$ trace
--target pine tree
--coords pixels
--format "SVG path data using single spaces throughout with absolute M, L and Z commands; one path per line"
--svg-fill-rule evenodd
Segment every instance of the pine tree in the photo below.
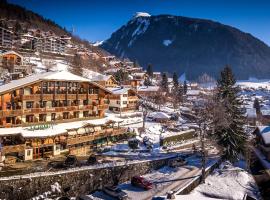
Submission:
M 151 64 L 148 64 L 147 69 L 147 74 L 152 80 L 153 76 L 153 68 Z
M 177 88 L 178 89 L 179 84 L 178 79 L 178 77 L 175 71 L 173 74 L 173 82 L 174 88 Z
M 121 82 L 128 80 L 128 73 L 124 71 L 121 69 L 119 70 L 113 75 L 116 81 L 120 83 L 121 85 Z
M 151 86 L 151 82 L 149 77 L 147 77 L 144 81 L 144 85 L 147 86 Z
M 256 113 L 259 114 L 261 113 L 260 104 L 258 98 L 255 98 L 254 102 L 253 107 L 254 108 L 256 109 Z
M 183 94 L 187 94 L 188 86 L 187 87 L 187 83 L 188 82 L 184 81 L 183 90 Z
M 222 107 L 216 113 L 224 115 L 222 117 L 213 115 L 214 133 L 218 143 L 223 150 L 223 154 L 224 158 L 229 160 L 233 162 L 239 159 L 240 155 L 244 155 L 245 151 L 247 137 L 245 133 L 243 128 L 244 122 L 243 112 L 241 108 L 242 103 L 238 96 L 239 88 L 235 86 L 236 82 L 234 76 L 230 67 L 226 66 L 223 70 L 217 84 L 217 93 L 215 97 L 216 105 Z M 221 120 L 216 120 L 219 118 Z
M 168 78 L 166 73 L 163 73 L 162 76 L 161 85 L 160 86 L 162 91 L 164 92 L 168 92 L 168 88 L 169 90 L 168 85 Z

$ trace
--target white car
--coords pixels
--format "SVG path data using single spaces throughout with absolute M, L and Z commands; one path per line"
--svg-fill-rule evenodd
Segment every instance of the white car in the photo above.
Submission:
M 104 187 L 103 191 L 107 194 L 115 198 L 120 200 L 124 200 L 128 199 L 128 197 L 127 193 L 126 193 L 119 188 L 115 186 L 111 186 L 113 187 Z

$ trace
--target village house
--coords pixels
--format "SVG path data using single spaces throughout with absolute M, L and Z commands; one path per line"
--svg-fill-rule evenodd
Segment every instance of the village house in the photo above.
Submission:
M 133 111 L 138 109 L 138 103 L 139 99 L 136 94 L 136 93 L 133 89 L 127 88 L 117 87 L 119 88 L 108 88 L 112 93 L 109 97 L 109 110 L 117 112 Z
M 138 89 L 136 90 L 138 95 L 141 96 L 146 97 L 150 97 L 156 95 L 156 94 L 159 90 L 159 87 L 157 86 L 141 86 L 136 88 Z
M 136 89 L 142 85 L 142 81 L 138 79 L 129 79 L 131 80 L 127 80 L 122 82 L 122 86 L 129 88 L 131 88 Z
M 105 112 L 108 108 L 108 96 L 112 92 L 104 87 L 89 80 L 64 71 L 62 72 L 48 72 L 34 75 L 21 79 L 13 81 L 5 85 L 0 86 L 0 106 L 0 138 L 2 159 L 4 160 L 6 156 L 15 156 L 25 160 L 49 157 L 57 155 L 63 152 L 79 155 L 85 155 L 101 144 L 116 140 L 125 136 L 126 130 L 120 127 L 118 122 L 113 119 L 109 119 L 105 117 Z
M 269 162 L 270 160 L 270 127 L 268 126 L 259 126 L 255 129 L 254 133 L 256 136 L 256 140 L 258 148 L 259 148 Z
M 111 75 L 104 75 L 98 72 L 96 72 L 89 70 L 85 70 L 84 73 L 85 77 L 88 77 L 90 80 L 95 82 L 104 87 L 109 88 L 118 87 L 118 84 L 114 77 Z
M 7 52 L 0 53 L 0 67 L 4 69 L 8 70 L 11 76 L 12 81 L 13 80 L 24 77 L 24 76 L 32 73 L 32 66 L 25 62 L 23 56 L 14 51 L 5 51 Z

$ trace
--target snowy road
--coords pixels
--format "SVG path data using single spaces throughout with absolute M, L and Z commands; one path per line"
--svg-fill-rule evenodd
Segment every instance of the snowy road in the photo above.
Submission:
M 135 200 L 139 199 L 141 200 L 152 199 L 152 197 L 166 195 L 167 192 L 173 190 L 177 190 L 181 188 L 191 181 L 190 177 L 195 177 L 201 174 L 200 163 L 200 158 L 193 156 L 188 159 L 188 165 L 177 168 L 173 168 L 166 166 L 158 170 L 152 172 L 148 174 L 144 175 L 144 177 L 154 183 L 154 188 L 148 191 L 132 186 L 129 181 L 118 186 L 123 189 L 128 195 L 130 199 Z M 98 198 L 107 200 L 112 199 L 106 195 L 101 192 L 97 192 L 92 195 Z M 207 166 L 212 165 L 216 161 L 215 157 L 208 159 Z

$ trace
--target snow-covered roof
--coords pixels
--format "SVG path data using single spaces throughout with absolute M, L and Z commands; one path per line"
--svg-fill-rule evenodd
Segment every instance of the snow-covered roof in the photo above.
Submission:
M 200 94 L 202 92 L 199 90 L 187 90 L 187 95 L 192 95 L 196 96 Z
M 265 144 L 270 144 L 270 126 L 258 126 L 259 132 L 259 133 L 261 136 Z
M 129 89 L 130 88 L 124 88 L 118 87 L 116 88 L 106 88 L 109 89 L 112 93 L 113 94 L 127 94 Z
M 158 91 L 159 89 L 159 87 L 157 86 L 141 86 L 137 88 L 137 91 Z
M 48 72 L 36 74 L 20 79 L 12 81 L 11 82 L 4 85 L 0 86 L 0 93 L 6 92 L 10 90 L 24 86 L 29 84 L 34 83 L 38 81 L 45 80 L 52 80 L 67 81 L 86 82 L 91 82 L 91 80 L 78 76 L 66 71 L 61 71 L 59 72 Z M 99 85 L 92 82 L 94 84 L 104 89 L 106 89 Z
M 261 112 L 262 115 L 265 116 L 270 116 L 270 110 L 266 110 L 262 109 Z
M 152 114 L 152 117 L 155 119 L 170 119 L 170 116 L 167 114 L 163 112 L 156 112 Z
M 84 72 L 83 72 L 85 77 L 89 78 L 91 81 L 107 81 L 110 77 L 111 79 L 111 75 L 104 75 L 98 72 L 96 72 L 89 70 L 84 70 Z
M 1 55 L 14 54 L 22 58 L 23 56 L 20 54 L 12 50 L 8 51 L 6 51 L 2 53 L 1 54 Z
M 35 138 L 33 137 L 41 138 L 53 136 L 67 133 L 69 129 L 77 129 L 83 127 L 87 125 L 93 125 L 97 126 L 105 124 L 110 121 L 117 122 L 122 122 L 111 117 L 107 117 L 105 118 L 91 120 L 87 120 L 77 121 L 66 123 L 62 123 L 54 125 L 53 125 L 49 128 L 42 130 L 31 130 L 30 127 L 25 127 L 5 128 L 0 128 L 0 136 L 15 135 L 21 134 L 24 138 Z

